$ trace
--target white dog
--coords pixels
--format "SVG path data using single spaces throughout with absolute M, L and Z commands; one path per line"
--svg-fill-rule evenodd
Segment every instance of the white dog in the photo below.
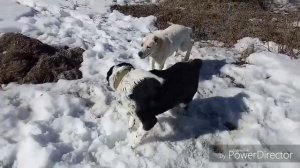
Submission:
M 183 55 L 185 51 L 185 55 L 182 61 L 188 61 L 193 44 L 193 40 L 191 38 L 192 29 L 181 25 L 175 24 L 171 24 L 171 26 L 170 26 L 164 30 L 158 30 L 147 36 L 145 38 L 143 41 L 141 51 L 138 52 L 139 57 L 143 59 L 147 57 L 148 56 L 150 56 L 150 67 L 153 69 L 158 69 L 160 70 L 164 68 L 164 66 L 166 59 L 174 54 L 174 52 L 177 56 L 178 52 Z

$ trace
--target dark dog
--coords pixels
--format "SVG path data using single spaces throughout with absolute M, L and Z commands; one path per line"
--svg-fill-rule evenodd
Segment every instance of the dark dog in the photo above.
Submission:
M 139 69 L 135 69 L 131 64 L 123 63 L 111 67 L 107 74 L 107 80 L 110 86 L 114 91 L 118 92 L 122 100 L 128 102 L 129 112 L 132 115 L 136 115 L 141 122 L 144 130 L 147 131 L 154 127 L 157 122 L 156 114 L 158 115 L 181 104 L 187 105 L 192 99 L 198 88 L 199 75 L 202 64 L 202 62 L 199 58 L 188 62 L 181 62 L 177 63 L 165 70 L 156 70 L 146 71 Z

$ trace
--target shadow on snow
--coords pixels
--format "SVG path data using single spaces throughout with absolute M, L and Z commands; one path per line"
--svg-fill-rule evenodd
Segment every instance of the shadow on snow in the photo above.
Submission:
M 145 139 L 145 143 L 153 141 L 179 141 L 198 137 L 205 134 L 213 133 L 219 131 L 229 131 L 237 129 L 238 125 L 238 122 L 241 117 L 242 113 L 247 111 L 247 107 L 243 100 L 249 96 L 244 93 L 240 93 L 232 97 L 220 97 L 220 96 L 201 99 L 196 99 L 191 102 L 187 111 L 183 112 L 186 114 L 181 114 L 177 112 L 172 111 L 173 116 L 164 116 L 158 117 L 159 123 L 158 127 L 161 127 L 164 125 L 169 125 L 172 129 L 173 132 L 163 137 L 151 136 Z M 163 128 L 160 130 L 164 130 Z

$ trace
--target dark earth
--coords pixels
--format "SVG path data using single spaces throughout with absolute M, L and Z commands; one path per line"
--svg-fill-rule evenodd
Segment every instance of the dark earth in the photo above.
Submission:
M 294 53 L 290 52 L 294 49 L 300 49 L 300 28 L 291 26 L 296 21 L 300 19 L 300 11 L 290 11 L 274 12 L 272 9 L 270 0 L 165 0 L 160 3 L 156 4 L 122 5 L 115 5 L 111 6 L 111 10 L 117 10 L 122 13 L 127 15 L 131 15 L 135 17 L 145 17 L 153 14 L 157 19 L 155 23 L 158 29 L 164 29 L 169 26 L 168 22 L 184 25 L 192 28 L 193 32 L 192 36 L 195 41 L 208 40 L 215 40 L 223 42 L 228 46 L 232 46 L 240 39 L 244 37 L 258 37 L 264 41 L 272 41 L 285 46 L 285 51 L 281 52 L 290 55 Z
M 62 47 L 56 47 L 45 44 L 40 41 L 36 39 L 25 36 L 19 33 L 6 33 L 0 37 L 0 84 L 7 84 L 11 82 L 15 82 L 21 84 L 28 83 L 37 84 L 51 82 L 56 82 L 60 79 L 64 79 L 71 80 L 78 79 L 82 78 L 82 74 L 79 69 L 83 60 L 82 53 L 83 55 L 84 50 L 80 48 L 70 48 L 66 46 Z

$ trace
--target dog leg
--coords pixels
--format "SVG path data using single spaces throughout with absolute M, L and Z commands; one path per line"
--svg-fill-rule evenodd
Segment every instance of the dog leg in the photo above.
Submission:
M 129 145 L 133 148 L 137 147 L 142 141 L 146 135 L 147 134 L 147 130 L 146 132 L 143 128 L 141 123 L 139 127 L 136 131 L 132 132 L 130 132 L 129 137 Z
M 177 50 L 173 53 L 174 57 L 176 57 L 180 56 L 179 51 L 179 49 L 175 49 Z
M 158 69 L 159 70 L 163 70 L 165 62 L 166 61 L 162 61 L 158 63 L 158 61 L 156 65 L 157 65 Z
M 190 55 L 193 44 L 193 42 L 192 41 L 188 41 L 183 47 L 183 48 L 186 52 L 185 56 L 182 61 L 186 61 L 185 62 L 189 60 Z
M 160 64 L 159 66 L 159 70 L 163 70 L 164 66 L 164 64 Z
M 155 69 L 155 60 L 151 57 L 149 57 L 149 60 L 151 69 Z
M 183 60 L 185 62 L 187 62 L 189 60 L 190 52 L 191 51 L 187 51 L 187 52 Z
M 159 65 L 160 64 L 155 61 L 153 61 L 153 65 L 152 69 L 158 69 Z
M 133 131 L 135 127 L 136 123 L 134 122 L 136 122 L 135 117 L 134 117 L 130 114 L 128 112 L 127 116 L 128 114 L 128 129 L 131 131 Z

